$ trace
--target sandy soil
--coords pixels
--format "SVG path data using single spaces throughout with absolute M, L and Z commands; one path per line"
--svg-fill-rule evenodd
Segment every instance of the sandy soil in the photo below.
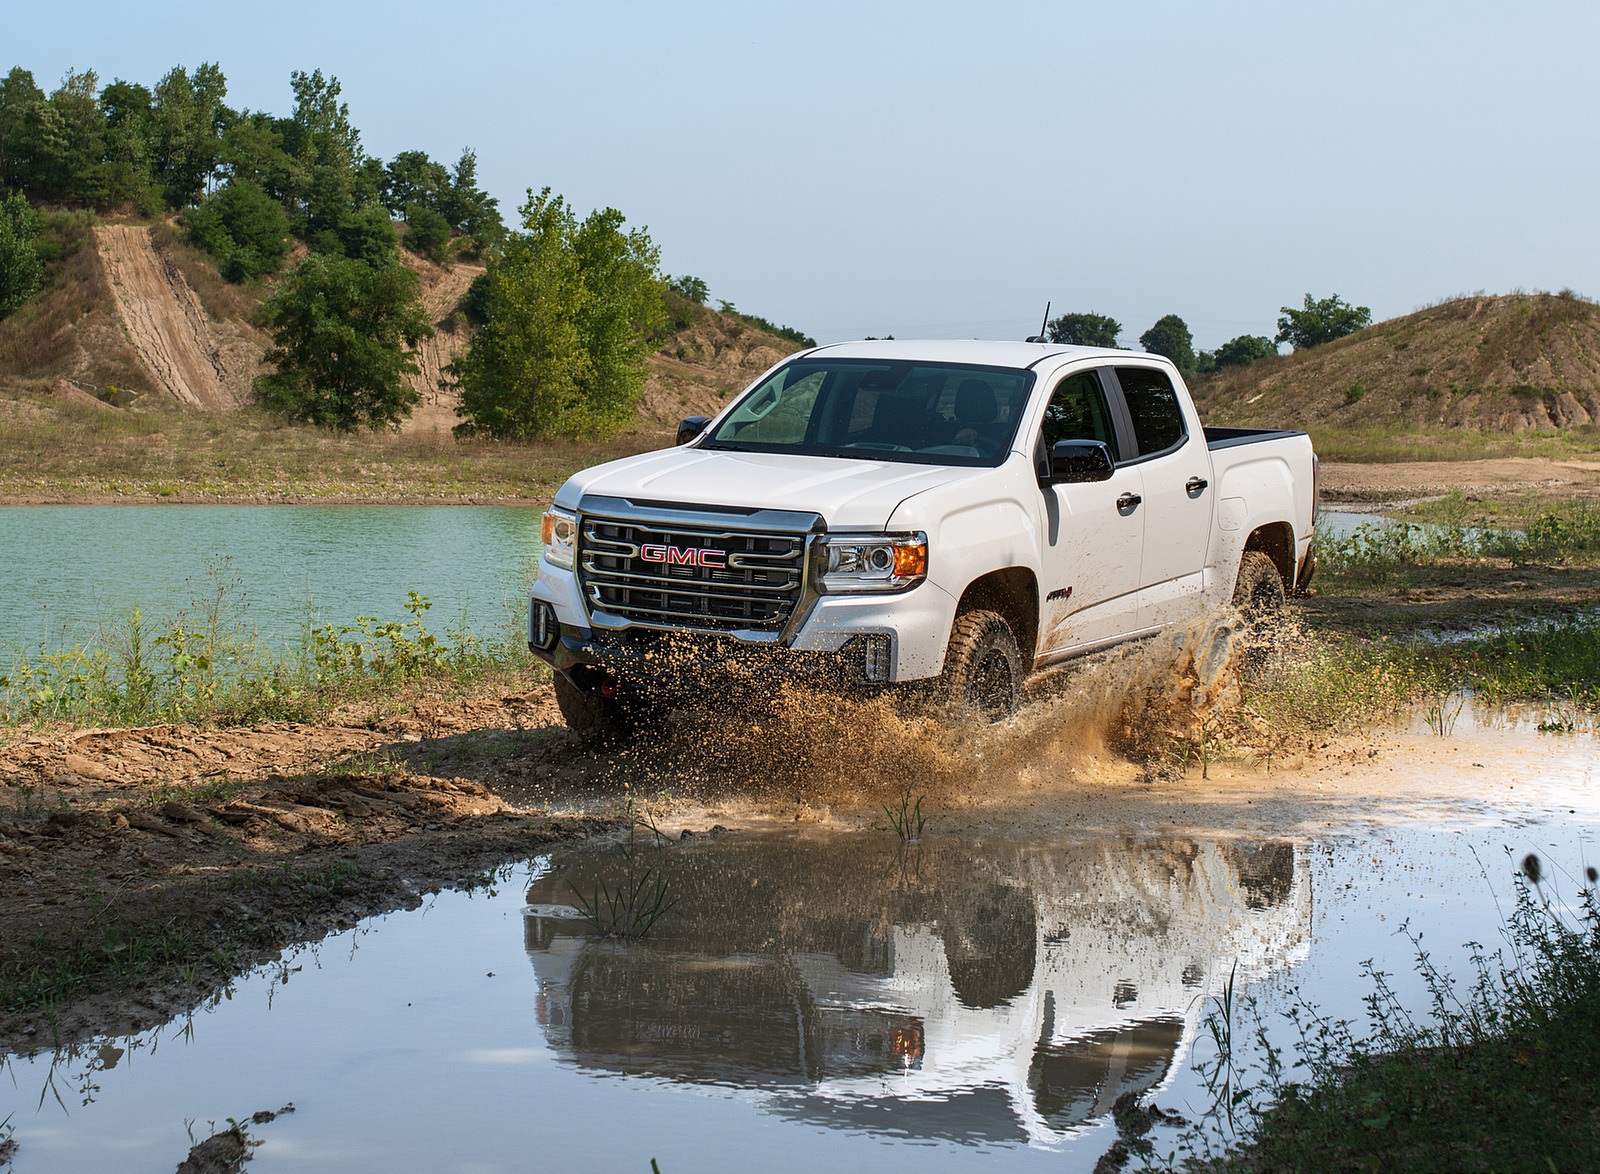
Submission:
M 101 225 L 94 230 L 106 276 L 130 342 L 157 384 L 183 405 L 218 410 L 239 406 L 248 387 L 248 376 L 225 356 L 197 295 L 177 269 L 165 263 L 152 246 L 149 229 L 133 225 Z
M 1454 489 L 1485 497 L 1533 495 L 1556 497 L 1600 497 L 1600 461 L 1558 460 L 1543 458 L 1502 458 L 1459 462 L 1419 462 L 1370 464 L 1324 463 L 1321 467 L 1321 487 L 1324 503 L 1377 504 L 1441 494 Z

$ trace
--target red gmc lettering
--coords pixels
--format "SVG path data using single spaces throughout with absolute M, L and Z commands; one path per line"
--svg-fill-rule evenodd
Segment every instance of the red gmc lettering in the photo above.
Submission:
M 645 544 L 640 547 L 640 557 L 643 561 L 673 565 L 699 566 L 714 569 L 721 569 L 726 567 L 726 554 L 722 551 L 710 548 L 683 548 L 662 544 Z

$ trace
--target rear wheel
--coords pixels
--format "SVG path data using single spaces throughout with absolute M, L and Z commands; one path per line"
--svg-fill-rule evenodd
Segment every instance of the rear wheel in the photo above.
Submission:
M 1268 555 L 1260 551 L 1248 551 L 1243 555 L 1233 598 L 1233 604 L 1243 612 L 1247 622 L 1253 625 L 1275 618 L 1285 610 L 1287 599 L 1284 583 L 1276 565 Z
M 1239 669 L 1248 678 L 1263 672 L 1271 660 L 1278 641 L 1278 624 L 1285 612 L 1287 600 L 1284 582 L 1275 563 L 1262 551 L 1248 551 L 1242 558 L 1233 600 L 1242 622 L 1238 658 Z
M 939 687 L 941 702 L 958 712 L 975 713 L 990 722 L 998 722 L 1013 713 L 1021 702 L 1024 671 L 1021 656 L 1014 636 L 1007 622 L 998 613 L 975 609 L 958 616 L 952 630 Z

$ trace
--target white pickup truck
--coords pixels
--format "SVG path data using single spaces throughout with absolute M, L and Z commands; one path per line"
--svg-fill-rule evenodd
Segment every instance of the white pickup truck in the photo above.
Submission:
M 1203 428 L 1181 377 L 1171 362 L 1151 354 L 1038 343 L 871 341 L 811 348 L 772 367 L 716 417 L 684 420 L 676 446 L 581 470 L 563 485 L 543 519 L 543 555 L 529 610 L 529 648 L 555 669 L 556 697 L 569 727 L 595 733 L 624 729 L 678 690 L 739 675 L 795 674 L 862 688 L 928 682 L 948 701 L 998 719 L 1016 707 L 1030 671 L 1204 618 L 1230 605 L 1274 609 L 1312 576 L 1317 461 L 1302 432 Z

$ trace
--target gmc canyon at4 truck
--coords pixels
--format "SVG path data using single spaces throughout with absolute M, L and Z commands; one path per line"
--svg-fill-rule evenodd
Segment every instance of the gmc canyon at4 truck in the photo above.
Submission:
M 784 673 L 862 687 L 927 682 L 949 703 L 998 719 L 1015 709 L 1028 673 L 1120 643 L 1202 620 L 1231 605 L 1271 611 L 1312 576 L 1317 463 L 1305 433 L 1202 427 L 1183 379 L 1168 360 L 1149 354 L 1038 343 L 873 341 L 812 348 L 775 365 L 715 418 L 690 417 L 679 428 L 677 446 L 584 469 L 562 485 L 542 523 L 543 555 L 529 606 L 529 647 L 555 670 L 556 698 L 569 727 L 594 733 L 622 729 L 682 689 L 716 692 L 719 680 Z

